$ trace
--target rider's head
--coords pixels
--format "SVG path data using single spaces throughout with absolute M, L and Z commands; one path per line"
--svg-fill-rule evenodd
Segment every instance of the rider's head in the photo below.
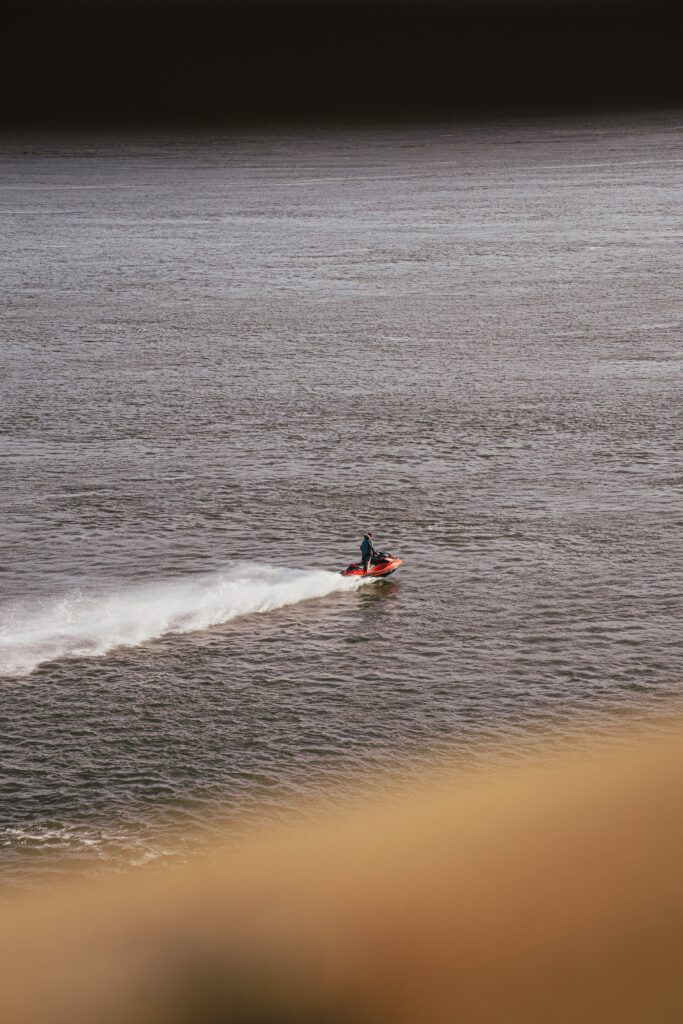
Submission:
M 369 532 L 365 534 L 365 537 L 369 539 L 370 538 L 372 538 L 372 534 L 373 533 Z

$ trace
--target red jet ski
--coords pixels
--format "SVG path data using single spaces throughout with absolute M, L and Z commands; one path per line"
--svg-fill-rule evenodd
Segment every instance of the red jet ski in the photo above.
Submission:
M 403 561 L 387 552 L 378 552 L 373 558 L 367 572 L 364 572 L 362 562 L 350 564 L 346 569 L 341 571 L 341 575 L 348 577 L 371 578 L 380 578 L 389 576 L 399 568 Z

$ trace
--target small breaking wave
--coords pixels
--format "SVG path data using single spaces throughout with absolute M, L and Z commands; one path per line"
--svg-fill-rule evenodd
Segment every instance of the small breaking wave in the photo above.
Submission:
M 244 615 L 265 612 L 336 592 L 356 589 L 360 582 L 326 570 L 303 570 L 242 562 L 219 573 L 128 586 L 112 592 L 87 593 L 79 591 L 37 602 L 17 603 L 0 608 L 0 675 L 16 677 L 26 675 L 44 662 L 67 657 L 100 656 L 118 647 L 135 646 L 162 636 L 203 630 Z

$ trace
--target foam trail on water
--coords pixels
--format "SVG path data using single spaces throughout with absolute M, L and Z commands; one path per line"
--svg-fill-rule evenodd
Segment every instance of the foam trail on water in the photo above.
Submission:
M 112 592 L 89 593 L 75 592 L 41 602 L 8 605 L 0 609 L 0 675 L 19 676 L 28 674 L 43 662 L 65 657 L 99 656 L 120 646 L 133 646 L 170 633 L 185 633 L 227 622 L 241 615 L 265 612 L 302 601 L 357 588 L 360 582 L 325 570 L 302 570 L 241 562 L 219 573 L 128 586 Z

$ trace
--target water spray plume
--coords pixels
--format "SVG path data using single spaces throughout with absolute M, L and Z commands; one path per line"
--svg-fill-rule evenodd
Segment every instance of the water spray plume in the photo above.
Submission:
M 61 658 L 99 656 L 121 646 L 132 646 L 173 633 L 178 634 L 207 629 L 243 615 L 262 613 L 336 592 L 356 589 L 358 581 L 343 578 L 337 573 L 313 569 L 303 570 L 242 562 L 218 573 L 128 586 L 114 591 L 92 593 L 74 592 L 40 602 L 7 605 L 0 609 L 0 676 L 20 676 L 28 674 L 43 662 Z

